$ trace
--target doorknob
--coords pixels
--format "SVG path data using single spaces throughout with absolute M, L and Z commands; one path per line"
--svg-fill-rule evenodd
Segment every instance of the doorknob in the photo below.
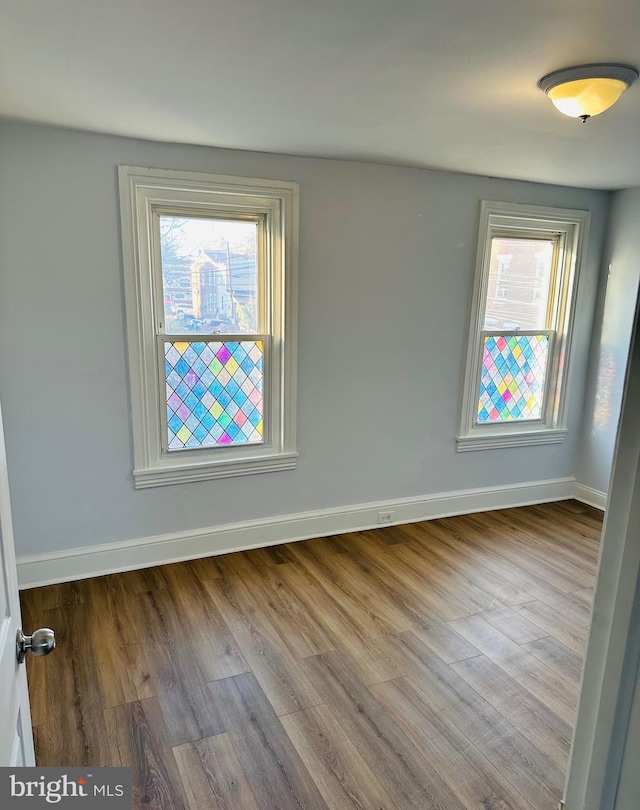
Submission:
M 20 628 L 17 632 L 17 637 L 16 642 L 18 663 L 23 663 L 26 653 L 29 652 L 37 656 L 45 656 L 52 652 L 56 645 L 55 635 L 54 631 L 49 628 L 40 628 L 34 632 L 31 636 L 26 636 Z

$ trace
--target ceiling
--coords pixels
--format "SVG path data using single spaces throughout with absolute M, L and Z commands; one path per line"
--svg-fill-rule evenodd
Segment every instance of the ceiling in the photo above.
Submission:
M 0 0 L 0 115 L 30 121 L 156 140 L 301 155 L 363 160 L 586 187 L 611 189 L 640 185 L 640 81 L 628 90 L 614 108 L 584 124 L 559 114 L 536 85 L 542 75 L 561 68 L 588 62 L 622 62 L 640 68 L 640 2 L 636 0 L 178 0 Z

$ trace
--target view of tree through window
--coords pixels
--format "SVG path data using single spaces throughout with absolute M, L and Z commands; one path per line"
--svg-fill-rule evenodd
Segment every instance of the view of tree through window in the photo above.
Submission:
M 248 221 L 160 216 L 160 241 L 165 324 L 165 334 L 249 334 L 258 332 L 257 223 Z

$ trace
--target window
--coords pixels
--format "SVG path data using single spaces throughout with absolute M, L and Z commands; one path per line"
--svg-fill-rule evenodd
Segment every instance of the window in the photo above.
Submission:
M 467 351 L 460 430 L 457 440 L 458 451 L 559 442 L 567 435 L 565 405 L 571 353 L 571 339 L 577 280 L 590 217 L 589 212 L 489 202 L 482 202 L 477 264 Z
M 294 183 L 147 169 L 123 166 L 119 169 L 134 450 L 134 479 L 136 488 L 295 468 L 295 311 L 297 243 L 297 187 Z

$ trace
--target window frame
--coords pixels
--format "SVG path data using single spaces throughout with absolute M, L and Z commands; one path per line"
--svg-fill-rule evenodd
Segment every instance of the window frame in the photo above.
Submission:
M 457 452 L 563 442 L 567 434 L 567 399 L 574 349 L 572 342 L 579 280 L 590 223 L 590 211 L 489 201 L 482 201 L 481 206 L 476 264 L 468 327 L 459 430 L 456 440 Z M 538 330 L 485 330 L 484 323 L 490 266 L 491 245 L 493 237 L 545 239 L 551 235 L 556 242 L 546 325 Z M 532 334 L 551 333 L 541 418 L 537 420 L 518 420 L 479 424 L 477 418 L 484 335 Z
M 120 202 L 134 458 L 133 475 L 135 489 L 290 469 L 296 467 L 296 337 L 297 327 L 298 183 L 290 182 L 119 165 Z M 158 218 L 162 215 L 260 221 L 264 223 L 258 245 L 259 287 L 263 295 L 258 308 L 257 332 L 246 334 L 164 334 L 164 303 Z M 164 342 L 231 342 L 235 340 L 264 340 L 264 442 L 220 447 L 167 450 L 166 409 L 163 350 Z

